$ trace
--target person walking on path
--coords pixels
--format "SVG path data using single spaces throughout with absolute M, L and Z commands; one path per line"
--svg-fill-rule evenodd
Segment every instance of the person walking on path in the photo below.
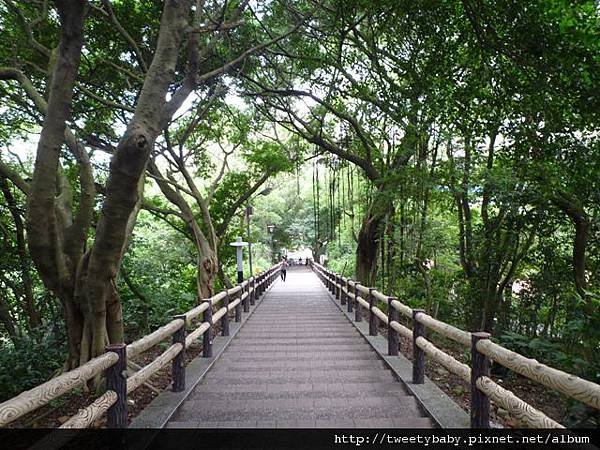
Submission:
M 286 280 L 287 268 L 289 264 L 288 263 L 284 256 L 282 259 L 281 270 L 281 279 L 285 282 Z

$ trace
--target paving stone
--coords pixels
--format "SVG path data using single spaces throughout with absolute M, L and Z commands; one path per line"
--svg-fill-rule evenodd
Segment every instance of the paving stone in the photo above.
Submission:
M 416 401 L 396 379 L 362 336 L 348 323 L 347 319 L 332 302 L 330 295 L 312 272 L 303 269 L 299 271 L 290 270 L 286 283 L 278 281 L 263 298 L 256 309 L 225 351 L 180 407 L 167 426 L 172 427 L 245 428 L 277 428 L 432 427 L 432 421 L 421 414 Z
M 338 429 L 349 428 L 354 428 L 354 420 L 350 419 L 336 419 L 330 420 L 316 419 L 316 428 L 334 428 Z
M 285 383 L 275 384 L 271 383 L 267 385 L 267 392 L 300 392 L 304 391 L 309 392 L 313 390 L 313 383 Z
M 314 400 L 314 404 L 315 408 L 326 408 L 340 406 L 347 406 L 349 403 L 349 399 L 342 397 L 337 397 L 335 398 L 320 398 Z
M 226 421 L 218 422 L 216 427 L 219 428 L 256 428 L 257 421 L 255 420 L 249 420 L 245 421 Z
M 342 383 L 342 387 L 344 391 L 349 392 L 363 392 L 386 391 L 395 391 L 405 393 L 407 392 L 406 388 L 401 384 L 390 379 L 387 383 L 367 383 L 345 382 Z
M 199 427 L 199 423 L 196 421 L 172 421 L 167 424 L 167 428 L 194 428 L 194 429 Z
M 317 369 L 325 371 L 342 370 L 369 370 L 373 368 L 377 368 L 384 369 L 384 362 L 376 360 L 323 360 L 325 361 L 313 360 L 281 359 L 276 362 L 270 361 L 250 361 L 243 363 L 236 361 L 228 362 L 211 372 L 225 371 L 224 370 L 242 373 L 254 372 L 256 371 L 263 372 L 268 371 L 272 373 L 275 371 L 287 371 L 291 369 L 313 370 Z
M 389 428 L 393 427 L 393 420 L 389 418 L 371 418 L 367 419 L 355 419 L 354 422 L 356 428 Z
M 256 425 L 258 429 L 259 428 L 276 428 L 276 421 L 258 420 Z
M 404 417 L 406 418 L 392 419 L 392 428 L 433 428 L 434 425 L 431 419 L 423 417 Z
M 406 403 L 408 402 L 416 404 L 414 397 L 408 396 L 400 392 L 367 392 L 355 393 L 342 391 L 331 388 L 330 390 L 312 390 L 312 388 L 302 390 L 294 389 L 293 385 L 289 385 L 283 390 L 273 389 L 266 392 L 249 391 L 247 392 L 204 392 L 190 396 L 189 400 L 207 401 L 208 400 L 222 400 L 231 401 L 251 399 L 311 399 L 322 400 L 327 403 L 329 400 L 344 399 L 354 399 L 359 402 L 363 398 L 377 396 Z M 350 401 L 340 401 L 340 404 L 344 404 Z M 280 385 L 273 385 L 277 387 Z
M 315 420 L 279 420 L 275 423 L 277 428 L 315 428 Z
M 400 405 L 392 407 L 371 407 L 349 406 L 334 406 L 314 408 L 315 419 L 323 419 L 332 420 L 338 418 L 357 419 L 374 417 L 387 418 L 396 418 L 400 416 L 404 416 L 408 414 L 417 416 L 419 415 L 418 411 L 411 407 L 403 407 Z
M 320 360 L 329 361 L 333 359 L 348 361 L 349 360 L 361 360 L 380 361 L 374 352 L 365 350 L 355 351 L 343 351 L 337 352 L 325 351 L 317 353 L 306 351 L 298 351 L 260 352 L 253 352 L 251 355 L 245 351 L 228 352 L 227 355 L 239 363 L 247 361 L 276 361 L 293 359 L 290 357 L 294 355 L 294 359 L 312 361 Z

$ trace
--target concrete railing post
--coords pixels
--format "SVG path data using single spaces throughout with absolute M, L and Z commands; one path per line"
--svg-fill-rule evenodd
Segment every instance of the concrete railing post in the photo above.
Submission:
M 425 312 L 421 309 L 413 309 L 413 313 L 412 317 L 413 321 L 413 384 L 424 384 L 424 352 L 417 344 L 417 338 L 425 336 L 425 326 L 418 321 L 418 314 Z
M 397 310 L 392 306 L 392 301 L 397 299 L 394 297 L 388 297 L 388 356 L 398 356 L 399 352 L 399 334 L 395 329 L 391 327 L 391 322 L 398 322 L 399 314 Z
M 172 344 L 180 343 L 182 346 L 182 350 L 172 359 L 172 392 L 182 392 L 185 388 L 185 368 L 186 342 L 186 315 L 178 315 L 173 317 L 176 319 L 183 319 L 183 325 L 176 331 L 172 334 Z
M 354 309 L 355 315 L 355 321 L 357 322 L 361 322 L 362 320 L 362 309 L 361 305 L 358 300 L 359 295 L 360 297 L 360 291 L 358 287 L 361 285 L 357 282 L 354 286 L 354 290 L 355 298 L 354 303 L 355 311 Z
M 471 356 L 472 364 L 471 372 L 470 419 L 471 428 L 490 428 L 490 401 L 489 397 L 477 388 L 476 383 L 478 378 L 484 376 L 489 377 L 490 373 L 490 361 L 488 357 L 478 351 L 477 346 L 478 341 L 490 338 L 490 334 L 483 332 L 474 332 L 472 336 Z
M 203 334 L 203 357 L 209 358 L 213 356 L 212 347 L 212 335 L 213 331 L 212 310 L 212 302 L 209 300 L 205 300 L 208 304 L 208 308 L 204 312 L 203 317 L 203 321 L 208 323 L 209 327 Z
M 347 290 L 349 294 L 348 293 L 347 300 L 347 312 L 352 313 L 353 311 L 354 300 L 351 296 L 352 291 L 351 284 L 352 280 L 348 279 L 347 282 Z
M 246 284 L 244 290 L 244 294 L 245 292 L 246 296 L 243 301 L 243 312 L 245 313 L 249 312 L 250 308 L 250 280 L 248 280 Z
M 242 314 L 242 309 L 243 305 L 246 301 L 246 299 L 242 300 L 242 297 L 244 289 L 242 288 L 240 284 L 237 284 L 240 288 L 237 294 L 236 295 L 236 300 L 238 299 L 241 301 L 236 305 L 235 310 L 235 322 L 241 322 Z
M 114 391 L 117 395 L 117 399 L 115 403 L 108 408 L 107 415 L 107 428 L 127 428 L 127 383 L 126 372 L 127 362 L 126 345 L 122 343 L 107 346 L 105 349 L 108 353 L 110 351 L 117 354 L 119 358 L 115 364 L 106 370 L 106 374 L 107 390 Z
M 229 311 L 228 311 L 222 316 L 221 321 L 221 336 L 228 336 L 230 335 L 229 328 Z M 228 308 L 230 301 L 230 296 L 228 292 L 223 300 L 223 307 Z
M 251 287 L 252 287 L 250 298 L 250 305 L 253 306 L 255 305 L 256 293 L 256 278 L 254 277 L 252 277 L 252 283 Z
M 368 300 L 369 304 L 369 336 L 378 336 L 378 319 L 373 310 L 376 305 L 376 300 L 373 294 L 374 288 L 369 288 Z

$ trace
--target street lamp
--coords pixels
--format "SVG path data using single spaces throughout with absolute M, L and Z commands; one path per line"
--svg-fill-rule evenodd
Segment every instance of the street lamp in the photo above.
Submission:
M 273 242 L 273 238 L 275 226 L 275 225 L 271 225 L 273 224 L 267 226 L 268 231 L 271 237 L 270 236 L 271 244 L 271 251 L 272 263 L 275 263 L 275 258 Z
M 237 282 L 242 284 L 243 280 L 243 262 L 242 253 L 243 247 L 247 245 L 247 243 L 242 241 L 242 237 L 237 237 L 237 241 L 230 243 L 230 245 L 236 247 L 237 271 Z
M 247 229 L 248 246 L 249 260 L 249 264 L 250 276 L 253 276 L 252 257 L 251 236 L 251 232 L 250 219 L 253 214 L 253 208 L 249 203 L 246 207 Z

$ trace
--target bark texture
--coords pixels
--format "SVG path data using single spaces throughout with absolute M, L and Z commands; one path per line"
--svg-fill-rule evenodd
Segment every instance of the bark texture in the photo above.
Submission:
M 28 193 L 27 230 L 30 253 L 44 283 L 61 301 L 65 314 L 69 338 L 69 359 L 67 367 L 72 368 L 104 352 L 105 344 L 123 342 L 123 329 L 121 305 L 116 286 L 116 279 L 124 252 L 127 248 L 141 202 L 146 165 L 157 137 L 163 128 L 169 111 L 179 105 L 165 99 L 174 80 L 176 67 L 189 19 L 190 2 L 167 0 L 164 5 L 155 54 L 144 81 L 133 116 L 111 160 L 109 177 L 93 243 L 87 243 L 94 205 L 95 190 L 91 166 L 85 149 L 67 126 L 83 42 L 83 25 L 88 6 L 86 1 L 56 1 L 61 21 L 60 41 L 54 61 L 47 103 L 20 71 L 0 71 L 0 75 L 18 80 L 44 117 L 32 182 L 24 188 Z M 73 191 L 61 168 L 60 154 L 64 142 L 78 162 L 80 193 L 77 210 L 73 212 Z
M 373 286 L 376 278 L 377 270 L 377 261 L 379 245 L 383 235 L 383 227 L 385 219 L 385 215 L 377 211 L 372 204 L 363 220 L 358 236 L 356 255 L 356 278 L 362 285 Z
M 116 287 L 116 280 L 122 257 L 141 203 L 141 185 L 149 156 L 157 137 L 164 127 L 167 104 L 166 97 L 174 78 L 176 66 L 188 21 L 190 2 L 184 1 L 167 0 L 164 5 L 156 51 L 148 71 L 136 106 L 134 115 L 118 145 L 110 165 L 110 173 L 106 187 L 106 195 L 96 230 L 96 236 L 90 253 L 82 291 L 89 306 L 90 326 L 85 330 L 89 349 L 89 357 L 93 357 L 103 352 L 106 342 L 117 343 L 123 340 L 122 310 Z
M 45 115 L 37 149 L 33 177 L 28 190 L 28 203 L 26 223 L 29 249 L 32 259 L 45 286 L 61 300 L 67 325 L 70 357 L 68 366 L 75 366 L 83 320 L 83 316 L 74 303 L 75 275 L 79 262 L 76 257 L 83 251 L 87 229 L 84 219 L 87 215 L 85 196 L 80 203 L 76 224 L 72 212 L 72 191 L 62 171 L 59 159 L 62 146 L 65 141 L 66 123 L 70 116 L 71 103 L 84 40 L 83 27 L 87 6 L 86 1 L 56 1 L 61 23 L 60 40 L 53 67 L 47 104 L 39 97 L 35 103 Z M 84 226 L 80 231 L 77 226 Z

